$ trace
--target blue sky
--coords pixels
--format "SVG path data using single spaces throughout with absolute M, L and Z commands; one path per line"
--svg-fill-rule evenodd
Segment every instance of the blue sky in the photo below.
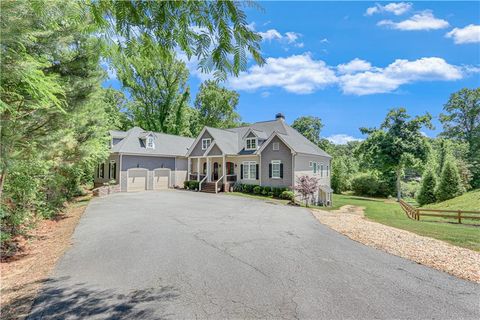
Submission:
M 299 116 L 311 115 L 320 117 L 324 124 L 322 135 L 338 143 L 355 138 L 362 138 L 358 128 L 378 126 L 390 108 L 404 106 L 412 116 L 429 112 L 436 118 L 451 93 L 465 87 L 473 88 L 480 86 L 480 2 L 259 2 L 264 10 L 247 9 L 247 14 L 252 28 L 263 36 L 262 52 L 268 63 L 261 68 L 251 63 L 249 69 L 236 78 L 229 79 L 225 85 L 238 91 L 241 95 L 238 110 L 244 121 L 251 122 L 273 119 L 276 112 L 284 112 L 289 123 Z M 186 63 L 191 71 L 190 86 L 194 97 L 202 80 L 209 76 L 197 73 L 194 61 Z M 424 130 L 430 137 L 441 131 L 441 125 L 434 119 L 436 127 L 434 131 Z M 104 84 L 119 87 L 115 80 L 110 80 Z

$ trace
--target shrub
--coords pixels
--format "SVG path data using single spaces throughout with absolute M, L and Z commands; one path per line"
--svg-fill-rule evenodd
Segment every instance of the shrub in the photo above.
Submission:
M 295 195 L 293 191 L 283 191 L 280 196 L 282 199 L 289 200 L 293 202 L 295 201 Z
M 280 198 L 281 193 L 285 190 L 282 188 L 276 187 L 272 187 L 272 190 L 271 188 L 273 195 L 273 197 Z
M 420 191 L 418 193 L 417 198 L 417 202 L 422 206 L 426 204 L 433 203 L 437 201 L 435 193 L 437 181 L 434 173 L 432 169 L 427 169 L 422 178 Z
M 243 187 L 243 192 L 246 193 L 251 193 L 249 194 L 253 193 L 254 187 L 257 185 L 248 184 L 244 184 Z
M 419 192 L 421 184 L 417 181 L 409 181 L 401 184 L 402 196 L 405 197 L 412 198 L 416 198 Z
M 199 181 L 198 181 L 193 180 L 189 182 L 189 189 L 192 190 L 198 190 L 199 188 Z
M 185 189 L 189 189 L 190 181 L 189 180 L 185 180 L 183 184 Z
M 256 185 L 253 189 L 253 193 L 259 195 L 257 194 L 261 194 L 262 190 L 262 187 L 257 185 L 257 187 Z
M 270 197 L 273 197 L 273 192 L 271 191 L 269 192 L 268 193 L 267 195 Z
M 436 195 L 438 201 L 444 201 L 453 198 L 462 194 L 463 190 L 461 181 L 459 173 L 457 168 L 454 164 L 452 160 L 447 160 L 444 165 L 437 190 Z
M 373 196 L 377 193 L 378 189 L 379 181 L 377 176 L 370 173 L 361 173 L 353 178 L 352 183 L 352 190 L 356 195 L 369 196 Z
M 263 186 L 262 195 L 266 196 L 271 192 L 271 188 L 269 186 L 265 186 L 264 188 Z
M 233 190 L 236 192 L 243 192 L 243 184 L 239 183 L 240 182 L 235 182 L 233 186 Z

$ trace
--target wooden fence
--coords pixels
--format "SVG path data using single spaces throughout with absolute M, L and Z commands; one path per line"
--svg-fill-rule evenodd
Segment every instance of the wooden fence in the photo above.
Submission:
M 419 221 L 421 216 L 432 217 L 437 217 L 449 219 L 455 219 L 461 224 L 463 219 L 480 220 L 480 211 L 454 210 L 433 209 L 421 208 L 416 208 L 412 206 L 403 200 L 400 200 L 399 203 L 401 207 L 408 217 L 414 220 Z

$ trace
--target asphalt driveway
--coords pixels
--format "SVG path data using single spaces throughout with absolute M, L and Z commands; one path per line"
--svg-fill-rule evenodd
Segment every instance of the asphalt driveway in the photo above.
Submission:
M 241 197 L 177 191 L 124 193 L 92 201 L 74 234 L 73 245 L 59 262 L 51 278 L 45 285 L 32 310 L 30 318 L 59 319 L 93 318 L 106 319 L 244 319 L 261 318 L 284 319 L 371 319 L 375 318 L 454 319 L 471 319 L 480 317 L 480 286 L 354 242 L 320 224 L 304 209 L 279 205 Z

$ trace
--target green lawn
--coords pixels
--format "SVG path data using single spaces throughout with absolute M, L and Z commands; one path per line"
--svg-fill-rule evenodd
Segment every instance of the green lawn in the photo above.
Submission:
M 449 210 L 473 210 L 480 211 L 480 189 L 468 192 L 458 197 L 442 202 L 423 206 L 423 208 L 448 209 Z
M 426 221 L 415 221 L 408 218 L 397 203 L 391 200 L 373 198 L 369 198 L 347 195 L 333 195 L 334 207 L 331 209 L 335 209 L 347 204 L 365 207 L 365 214 L 368 219 L 390 226 L 410 231 L 420 235 L 434 238 L 448 242 L 455 245 L 475 250 L 480 252 L 480 226 L 457 224 L 450 220 Z

